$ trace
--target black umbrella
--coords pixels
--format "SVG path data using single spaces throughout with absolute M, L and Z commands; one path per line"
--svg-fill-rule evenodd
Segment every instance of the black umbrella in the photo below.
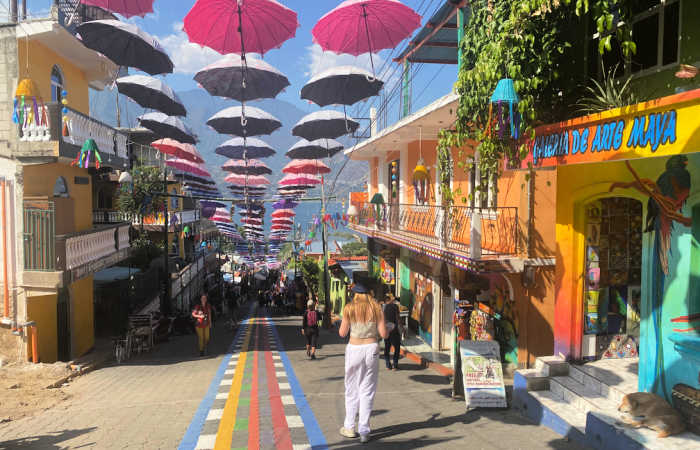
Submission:
M 273 98 L 291 84 L 285 75 L 266 62 L 247 55 L 244 62 L 238 54 L 229 54 L 220 60 L 206 67 L 197 73 L 194 78 L 203 88 L 212 95 L 234 99 L 240 102 L 266 98 Z
M 277 153 L 267 144 L 259 139 L 251 137 L 244 140 L 244 138 L 236 137 L 225 142 L 215 149 L 215 153 L 233 159 L 241 159 L 245 157 L 252 158 L 262 158 L 271 156 Z
M 313 159 L 331 157 L 342 150 L 343 148 L 342 144 L 332 139 L 320 139 L 310 142 L 304 139 L 302 139 L 293 146 L 286 154 L 290 159 Z
M 281 127 L 281 122 L 273 116 L 266 112 L 257 108 L 246 106 L 244 112 L 242 106 L 235 106 L 224 109 L 210 118 L 206 123 L 218 132 L 222 134 L 229 134 L 239 136 L 253 136 L 270 134 L 274 131 Z
M 179 118 L 167 115 L 160 112 L 152 112 L 141 116 L 138 119 L 142 126 L 152 131 L 159 136 L 165 138 L 166 136 L 182 143 L 196 144 L 197 140 L 192 132 Z
M 144 108 L 153 109 L 164 113 L 171 116 L 185 116 L 187 113 L 185 108 L 175 92 L 161 80 L 156 78 L 144 75 L 132 75 L 119 78 L 116 81 L 119 92 L 131 98 Z
M 263 193 L 267 191 L 267 187 L 265 186 L 248 186 L 247 189 L 249 192 L 254 193 L 256 192 Z M 237 192 L 244 192 L 246 188 L 245 186 L 237 185 L 231 185 L 227 187 L 232 191 Z
M 335 104 L 342 105 L 352 105 L 361 100 L 377 95 L 383 86 L 384 82 L 374 77 L 366 70 L 351 66 L 338 66 L 325 71 L 312 78 L 301 90 L 301 98 L 309 100 L 322 107 Z
M 116 20 L 96 20 L 80 24 L 76 30 L 85 46 L 102 54 L 120 66 L 137 68 L 152 75 L 173 72 L 173 64 L 169 57 L 157 40 L 134 25 Z
M 309 141 L 325 138 L 334 139 L 353 132 L 359 127 L 359 123 L 348 117 L 344 114 L 338 111 L 332 110 L 322 110 L 310 114 L 302 118 L 292 129 L 292 134 L 303 138 Z

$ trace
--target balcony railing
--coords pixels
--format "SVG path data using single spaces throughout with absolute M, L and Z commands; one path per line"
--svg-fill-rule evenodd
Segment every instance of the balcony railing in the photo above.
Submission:
M 78 25 L 87 21 L 107 19 L 117 19 L 114 15 L 100 8 L 83 4 L 80 0 L 59 0 L 55 3 L 56 7 L 55 12 L 57 15 L 57 19 L 61 25 L 73 32 Z
M 360 214 L 352 220 L 354 227 L 361 231 L 380 231 L 394 236 L 414 239 L 431 245 L 469 255 L 475 258 L 487 255 L 515 255 L 517 251 L 517 208 L 511 207 L 489 208 L 485 209 L 459 206 L 447 207 L 432 205 L 398 204 L 380 204 L 364 203 L 358 209 Z

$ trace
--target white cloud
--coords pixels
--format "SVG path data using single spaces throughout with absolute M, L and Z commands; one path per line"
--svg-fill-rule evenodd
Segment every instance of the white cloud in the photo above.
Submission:
M 369 53 L 363 54 L 356 57 L 348 54 L 338 54 L 327 51 L 324 52 L 317 43 L 307 47 L 306 64 L 306 76 L 310 78 L 323 71 L 331 68 L 337 66 L 349 65 L 366 69 L 371 72 L 373 62 L 378 78 L 385 82 L 385 89 L 392 86 L 400 79 L 401 71 L 394 62 L 388 62 L 378 54 L 373 54 L 371 62 Z
M 183 30 L 183 23 L 173 23 L 173 29 L 174 33 L 162 37 L 158 37 L 158 39 L 174 62 L 174 73 L 193 74 L 222 57 L 222 55 L 212 49 L 189 42 L 187 35 Z

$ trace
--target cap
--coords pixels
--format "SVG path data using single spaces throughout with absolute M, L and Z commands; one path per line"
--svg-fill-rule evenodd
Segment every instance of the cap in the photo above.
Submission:
M 313 306 L 314 302 L 313 300 L 308 300 L 307 302 L 307 306 Z
M 358 282 L 356 282 L 353 287 L 352 290 L 354 293 L 367 293 L 368 291 L 366 287 L 360 283 Z

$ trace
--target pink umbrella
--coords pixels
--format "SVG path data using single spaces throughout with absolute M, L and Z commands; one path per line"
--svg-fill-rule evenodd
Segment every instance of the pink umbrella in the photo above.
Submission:
M 247 185 L 250 186 L 254 186 L 269 185 L 270 181 L 266 177 L 259 175 L 243 175 L 229 174 L 224 180 L 225 182 L 230 184 L 243 186 Z
M 241 219 L 241 223 L 257 225 L 262 224 L 262 220 L 263 219 L 250 217 L 251 218 L 247 218 Z
M 184 30 L 191 42 L 209 47 L 222 54 L 264 53 L 274 48 L 278 48 L 287 40 L 295 36 L 299 23 L 295 12 L 273 0 L 198 0 L 184 19 Z
M 297 214 L 291 209 L 282 209 L 272 212 L 272 216 L 273 218 L 284 217 L 293 217 Z
M 86 5 L 99 7 L 124 16 L 128 18 L 135 16 L 143 17 L 147 14 L 153 12 L 153 4 L 155 0 L 81 0 L 81 3 Z
M 209 173 L 202 165 L 183 159 L 170 159 L 166 161 L 166 165 L 174 168 L 181 171 L 204 177 L 210 177 Z
M 304 175 L 306 174 L 299 175 L 289 174 L 284 177 L 277 183 L 281 186 L 290 185 L 316 185 L 321 183 L 321 181 L 318 177 L 311 175 Z
M 292 174 L 309 174 L 313 175 L 326 174 L 331 172 L 330 167 L 320 161 L 311 159 L 295 159 L 288 163 L 282 170 L 283 173 Z
M 292 224 L 295 222 L 291 219 L 285 218 L 280 218 L 282 217 L 278 218 L 273 218 L 272 221 L 273 224 Z
M 192 144 L 186 144 L 169 138 L 165 138 L 154 142 L 150 145 L 162 153 L 182 159 L 197 163 L 203 163 L 204 159 Z
M 271 230 L 291 230 L 293 226 L 289 225 L 280 225 L 274 224 L 271 226 Z

